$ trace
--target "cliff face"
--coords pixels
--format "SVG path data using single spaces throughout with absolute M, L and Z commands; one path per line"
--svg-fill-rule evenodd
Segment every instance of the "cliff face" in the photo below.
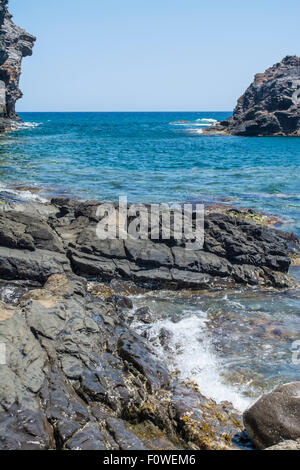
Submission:
M 0 125 L 2 129 L 10 125 L 14 121 L 19 119 L 15 110 L 15 104 L 18 99 L 22 97 L 22 93 L 19 88 L 19 83 L 21 72 L 21 68 L 22 58 L 28 56 L 32 55 L 32 49 L 36 38 L 28 33 L 23 29 L 13 23 L 12 16 L 7 10 L 8 0 L 0 0 Z
M 296 56 L 288 56 L 279 63 L 268 69 L 263 73 L 256 75 L 254 81 L 239 99 L 232 117 L 221 123 L 213 129 L 212 127 L 208 132 L 211 133 L 215 131 L 228 134 L 247 136 L 270 136 L 281 135 L 300 136 L 300 58 Z

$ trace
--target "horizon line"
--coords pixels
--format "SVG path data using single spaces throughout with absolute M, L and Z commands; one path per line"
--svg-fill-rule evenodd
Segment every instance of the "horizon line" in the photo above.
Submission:
M 118 111 L 15 111 L 19 114 L 24 113 L 190 113 L 200 113 L 198 112 L 205 113 L 217 113 L 221 112 L 226 113 L 230 113 L 234 111 L 232 110 L 178 110 L 155 110 L 149 111 L 145 110 L 145 111 L 120 110 Z

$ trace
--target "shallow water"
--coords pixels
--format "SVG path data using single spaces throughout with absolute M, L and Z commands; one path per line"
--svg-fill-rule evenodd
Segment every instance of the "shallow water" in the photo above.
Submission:
M 283 219 L 282 229 L 292 230 L 300 235 L 300 170 L 300 138 L 249 138 L 222 136 L 206 136 L 202 134 L 203 127 L 228 117 L 231 113 L 25 113 L 21 116 L 27 124 L 0 138 L 0 199 L 43 199 L 55 195 L 73 195 L 84 199 L 115 200 L 121 195 L 127 195 L 129 202 L 168 202 L 173 201 L 226 199 L 226 203 L 256 209 L 278 215 Z M 196 379 L 203 393 L 218 400 L 229 400 L 242 410 L 256 397 L 277 384 L 299 379 L 299 365 L 292 363 L 292 342 L 300 339 L 300 288 L 279 292 L 267 292 L 242 290 L 201 293 L 193 295 L 182 293 L 156 292 L 134 299 L 136 306 L 149 305 L 155 317 L 155 323 L 149 327 L 138 324 L 134 325 L 141 333 L 146 329 L 160 355 L 164 356 L 171 368 L 178 369 L 182 377 Z M 162 327 L 172 334 L 165 348 L 157 338 Z M 299 268 L 293 268 L 293 274 L 300 279 Z
M 194 294 L 185 292 L 179 293 L 164 291 L 153 292 L 133 298 L 135 308 L 149 306 L 155 321 L 150 326 L 135 322 L 134 326 L 138 332 L 150 338 L 158 354 L 165 359 L 171 369 L 178 370 L 182 378 L 195 380 L 203 394 L 218 401 L 227 400 L 233 402 L 238 409 L 243 410 L 258 396 L 280 384 L 300 379 L 300 365 L 293 362 L 293 343 L 300 339 L 300 313 L 299 309 L 300 295 L 300 268 L 292 268 L 292 274 L 297 281 L 298 287 L 281 292 L 239 289 L 227 291 L 205 292 Z M 161 332 L 168 339 L 160 340 Z

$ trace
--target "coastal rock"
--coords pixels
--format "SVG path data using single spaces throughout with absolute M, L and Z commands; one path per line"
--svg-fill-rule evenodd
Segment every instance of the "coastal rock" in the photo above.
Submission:
M 202 450 L 226 450 L 234 438 L 238 441 L 243 428 L 239 413 L 235 411 L 230 403 L 224 402 L 218 405 L 213 400 L 209 400 L 200 393 L 195 386 L 191 388 L 181 384 L 177 384 L 174 388 L 171 402 L 172 408 L 172 412 L 178 424 L 181 433 L 186 440 L 196 445 L 196 447 Z M 228 422 L 228 415 L 230 418 Z
M 137 309 L 134 315 L 135 319 L 136 320 L 141 322 L 145 324 L 151 324 L 154 320 L 154 319 L 149 308 L 150 307 L 144 307 Z
M 264 72 L 256 75 L 254 81 L 239 99 L 232 117 L 205 131 L 210 134 L 218 133 L 245 136 L 300 136 L 300 58 L 296 56 L 287 56 L 283 60 Z
M 296 440 L 300 438 L 300 382 L 296 382 L 277 387 L 273 392 L 263 396 L 252 406 L 244 413 L 243 417 L 245 427 L 254 443 L 258 448 L 263 449 L 280 443 L 287 440 Z
M 98 219 L 96 213 L 99 203 L 89 201 L 83 202 L 59 199 L 52 201 L 52 204 L 28 203 L 21 205 L 9 204 L 0 214 L 0 277 L 10 280 L 27 280 L 45 282 L 50 275 L 74 272 L 94 280 L 125 280 L 149 287 L 188 288 L 206 288 L 241 284 L 283 287 L 288 285 L 288 273 L 291 262 L 289 254 L 291 250 L 290 238 L 286 234 L 257 222 L 251 213 L 219 212 L 210 212 L 205 215 L 205 236 L 203 248 L 187 249 L 185 239 L 156 239 L 137 240 L 129 237 L 125 240 L 117 238 L 112 240 L 99 240 L 96 231 Z M 105 294 L 114 303 L 123 301 Z M 293 249 L 298 242 L 293 239 Z
M 23 29 L 15 25 L 12 20 L 12 15 L 7 11 L 8 0 L 0 0 L 0 125 L 2 129 L 9 127 L 19 120 L 15 110 L 15 102 L 23 96 L 19 88 L 19 83 L 21 72 L 21 65 L 23 57 L 32 55 L 32 49 L 36 38 L 28 33 Z
M 63 241 L 73 268 L 77 274 L 93 277 L 128 279 L 140 283 L 180 288 L 182 287 L 205 288 L 217 285 L 228 285 L 236 283 L 255 285 L 263 284 L 282 287 L 287 285 L 287 275 L 291 261 L 289 257 L 289 243 L 284 234 L 261 224 L 249 213 L 237 214 L 233 212 L 210 212 L 205 215 L 205 237 L 203 249 L 187 249 L 185 240 L 164 239 L 152 240 L 140 240 L 131 239 L 97 240 L 96 229 L 98 219 L 96 214 L 97 206 L 95 202 L 88 202 L 65 201 L 60 199 L 51 201 L 57 206 L 58 214 L 49 218 L 49 223 Z
M 120 307 L 113 302 L 106 302 L 88 292 L 86 280 L 77 276 L 61 274 L 49 277 L 43 288 L 33 289 L 23 295 L 16 306 L 0 305 L 0 343 L 6 343 L 6 365 L 0 365 L 0 450 L 20 449 L 125 450 L 157 449 L 162 447 L 166 449 L 234 449 L 242 427 L 241 415 L 229 405 L 218 405 L 205 398 L 192 385 L 175 382 L 148 342 L 130 329 L 126 321 L 121 319 L 119 313 Z

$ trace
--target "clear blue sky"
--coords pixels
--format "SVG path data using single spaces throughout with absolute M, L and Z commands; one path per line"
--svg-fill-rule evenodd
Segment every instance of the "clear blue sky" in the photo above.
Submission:
M 38 37 L 33 57 L 25 59 L 21 84 L 25 96 L 17 105 L 18 111 L 91 111 L 186 110 L 232 110 L 237 99 L 252 80 L 255 73 L 263 71 L 289 54 L 300 54 L 300 0 L 88 0 L 10 0 L 10 8 L 16 22 Z

